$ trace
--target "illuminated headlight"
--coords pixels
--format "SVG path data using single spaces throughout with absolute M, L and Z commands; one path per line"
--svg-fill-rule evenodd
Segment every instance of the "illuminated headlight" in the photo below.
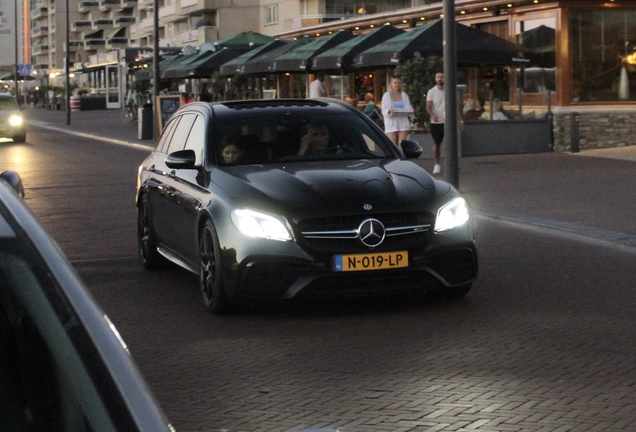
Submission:
M 434 231 L 437 232 L 443 232 L 465 224 L 469 219 L 469 211 L 466 202 L 463 198 L 456 198 L 451 201 L 439 209 L 437 215 Z
M 293 239 L 289 231 L 283 222 L 274 216 L 269 215 L 246 209 L 236 209 L 231 212 L 232 220 L 235 226 L 244 234 L 248 236 L 283 241 L 287 241 Z
M 11 126 L 19 126 L 23 123 L 23 119 L 21 116 L 17 115 L 14 114 L 9 117 L 8 122 Z

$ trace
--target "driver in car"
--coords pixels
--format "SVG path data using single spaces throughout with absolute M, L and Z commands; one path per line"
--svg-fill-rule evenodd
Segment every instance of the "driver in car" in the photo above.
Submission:
M 297 155 L 303 155 L 320 154 L 328 147 L 330 139 L 329 131 L 326 125 L 313 123 L 308 128 L 307 134 L 302 137 L 300 148 Z

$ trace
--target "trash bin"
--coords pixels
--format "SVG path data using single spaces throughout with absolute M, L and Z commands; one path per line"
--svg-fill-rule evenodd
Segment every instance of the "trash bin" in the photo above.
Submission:
M 138 139 L 143 140 L 149 140 L 153 139 L 153 112 L 151 104 L 147 104 L 142 107 L 138 109 Z

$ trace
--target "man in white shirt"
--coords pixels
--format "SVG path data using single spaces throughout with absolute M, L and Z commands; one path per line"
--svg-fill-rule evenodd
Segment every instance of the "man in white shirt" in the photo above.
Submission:
M 427 111 L 431 119 L 431 134 L 434 144 L 433 149 L 434 165 L 433 174 L 437 175 L 441 174 L 440 159 L 440 147 L 444 137 L 445 104 L 444 95 L 444 76 L 443 72 L 437 72 L 435 78 L 436 85 L 427 92 L 426 103 Z
M 324 72 L 318 72 L 316 76 L 315 80 L 310 83 L 309 91 L 309 97 L 311 98 L 326 97 L 327 95 L 326 88 L 324 84 L 324 80 L 325 76 Z

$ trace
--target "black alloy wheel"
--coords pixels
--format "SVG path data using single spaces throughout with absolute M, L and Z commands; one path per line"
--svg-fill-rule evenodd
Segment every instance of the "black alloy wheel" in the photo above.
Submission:
M 13 141 L 17 143 L 24 143 L 26 140 L 26 132 L 24 132 L 20 134 L 13 137 Z
M 147 269 L 155 269 L 160 268 L 163 263 L 163 258 L 157 250 L 157 243 L 150 222 L 149 205 L 147 196 L 143 195 L 140 200 L 138 207 L 138 243 L 140 258 L 144 267 Z
M 207 221 L 203 227 L 200 237 L 199 244 L 200 266 L 200 287 L 205 307 L 211 313 L 217 315 L 228 313 L 230 310 L 230 305 L 228 300 L 224 291 L 221 272 L 222 263 L 220 256 L 220 248 L 215 229 L 211 221 Z

